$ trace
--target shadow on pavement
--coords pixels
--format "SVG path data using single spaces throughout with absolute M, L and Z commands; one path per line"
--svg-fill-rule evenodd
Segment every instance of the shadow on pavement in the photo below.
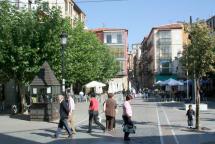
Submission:
M 53 135 L 46 133 L 30 133 L 33 134 L 45 137 L 53 137 L 54 133 Z
M 17 119 L 21 120 L 30 121 L 30 115 L 22 114 L 18 114 L 14 115 L 10 115 L 10 118 Z
M 44 143 L 49 144 L 97 144 L 95 143 L 102 144 L 131 144 L 129 143 L 138 144 L 144 144 L 148 143 L 155 144 L 160 144 L 160 136 L 135 136 L 135 134 L 134 134 L 130 136 L 131 140 L 131 142 L 124 142 L 122 136 L 121 137 L 106 135 L 99 134 L 93 133 L 91 134 L 92 138 L 75 138 L 77 137 L 71 138 L 66 138 L 66 136 L 62 137 L 58 139 L 50 138 L 48 142 L 43 142 L 43 137 L 50 137 L 50 135 L 49 134 L 37 133 L 31 133 L 41 136 L 40 138 L 36 139 L 36 141 L 32 140 L 28 140 L 27 138 L 20 138 L 3 134 L 0 134 L 0 138 L 2 143 L 9 144 L 40 144 Z M 190 134 L 176 135 L 176 136 L 180 143 L 187 144 L 193 143 L 198 144 L 214 144 L 215 140 L 214 133 L 208 133 L 203 132 L 199 133 L 193 133 L 193 131 L 190 131 L 191 133 Z M 174 144 L 174 137 L 170 135 L 165 135 L 167 136 L 163 136 L 164 143 L 168 141 L 172 141 Z M 190 132 L 189 131 L 185 131 L 188 132 Z

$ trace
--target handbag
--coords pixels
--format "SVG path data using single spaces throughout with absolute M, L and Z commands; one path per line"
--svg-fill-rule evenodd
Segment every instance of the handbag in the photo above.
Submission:
M 135 125 L 123 124 L 123 132 L 135 134 L 136 130 L 136 126 Z

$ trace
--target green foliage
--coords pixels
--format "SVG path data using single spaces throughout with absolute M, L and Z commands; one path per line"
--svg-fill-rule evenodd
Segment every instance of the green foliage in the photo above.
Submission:
M 95 80 L 104 81 L 111 78 L 112 77 L 116 74 L 116 64 L 113 58 L 110 54 L 107 47 L 105 45 L 101 44 L 99 40 L 97 39 L 96 35 L 91 32 L 84 30 L 83 24 L 79 23 L 75 28 L 71 30 L 71 32 L 69 36 L 69 41 L 68 45 L 66 49 L 66 79 L 67 79 L 69 83 L 78 84 L 84 84 L 90 81 Z
M 60 41 L 60 35 L 62 31 L 68 32 L 68 43 L 65 49 L 65 67 L 66 79 L 68 83 L 77 84 L 83 84 L 93 80 L 97 80 L 104 81 L 111 78 L 116 74 L 117 70 L 116 62 L 109 52 L 107 47 L 100 43 L 96 36 L 91 32 L 84 30 L 83 24 L 79 23 L 75 28 L 71 27 L 69 19 L 63 19 L 60 15 L 60 11 L 55 8 L 44 10 L 44 3 L 35 11 L 29 11 L 25 10 L 21 11 L 12 6 L 6 1 L 1 1 L 0 6 L 0 81 L 6 81 L 13 78 L 18 83 L 26 84 L 30 82 L 36 74 L 44 61 L 48 61 L 57 76 L 58 80 L 62 80 L 61 73 L 61 63 L 62 57 Z
M 38 58 L 37 51 L 38 45 L 37 41 L 38 33 L 36 29 L 36 25 L 37 21 L 35 16 L 33 13 L 25 11 L 20 12 L 10 5 L 5 1 L 0 3 L 1 14 L 0 12 L 0 56 L 1 60 L 0 63 L 1 67 L 0 72 L 2 70 L 1 77 L 5 77 L 4 81 L 10 79 L 14 79 L 17 81 L 24 83 L 28 81 L 32 76 L 38 68 Z
M 189 71 L 189 75 L 193 77 L 194 71 L 196 75 L 196 78 L 201 78 L 201 77 L 206 75 L 207 71 L 208 72 L 214 71 L 215 58 L 214 51 L 215 42 L 214 40 L 214 36 L 210 34 L 210 32 L 206 23 L 202 21 L 195 22 L 197 23 L 192 24 L 192 27 L 187 27 L 187 31 L 189 35 L 190 42 L 186 47 L 184 50 L 182 59 L 182 63 Z

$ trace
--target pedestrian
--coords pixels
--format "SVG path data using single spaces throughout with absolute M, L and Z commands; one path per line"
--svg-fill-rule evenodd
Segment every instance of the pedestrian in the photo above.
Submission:
M 91 93 L 91 96 L 89 108 L 89 124 L 88 133 L 91 133 L 92 129 L 92 120 L 94 120 L 95 124 L 96 124 L 104 131 L 105 131 L 105 127 L 98 121 L 99 109 L 99 103 L 97 99 L 94 97 L 96 96 L 95 93 Z
M 79 93 L 80 98 L 80 102 L 82 102 L 84 97 L 84 92 L 81 90 Z
M 60 112 L 60 118 L 57 130 L 54 136 L 56 138 L 58 138 L 61 133 L 61 131 L 63 128 L 64 126 L 68 134 L 69 139 L 71 136 L 72 138 L 72 134 L 71 130 L 68 125 L 68 121 L 69 109 L 68 103 L 65 101 L 63 95 L 59 95 L 58 98 L 58 100 L 60 104 L 60 109 L 59 114 Z
M 188 119 L 187 122 L 188 120 L 188 127 L 191 128 L 193 127 L 193 118 L 195 114 L 194 110 L 192 109 L 192 105 L 189 105 L 189 109 L 187 111 L 186 115 Z
M 133 123 L 131 119 L 132 115 L 132 109 L 130 103 L 130 102 L 132 98 L 131 94 L 130 96 L 129 94 L 127 97 L 126 95 L 126 100 L 123 105 L 123 113 L 122 117 L 124 121 L 124 125 L 134 126 L 133 125 Z M 124 132 L 124 139 L 125 141 L 129 141 L 130 140 L 129 135 L 131 133 L 127 132 Z
M 126 92 L 124 87 L 122 91 L 123 97 L 127 96 L 126 95 Z
M 113 99 L 114 94 L 113 93 L 109 93 L 108 95 L 108 99 L 105 101 L 104 106 L 104 110 L 106 117 L 106 130 L 108 131 L 112 131 L 115 127 L 115 121 L 116 111 L 117 105 L 116 100 Z
M 69 109 L 69 113 L 68 122 L 73 134 L 76 134 L 75 125 L 75 117 L 74 119 L 75 115 L 74 112 L 75 108 L 75 104 L 73 99 L 71 95 L 68 95 L 68 101 Z

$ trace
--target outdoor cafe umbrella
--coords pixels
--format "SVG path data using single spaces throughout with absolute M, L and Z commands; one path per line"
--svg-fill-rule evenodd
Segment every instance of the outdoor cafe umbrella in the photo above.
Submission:
M 86 88 L 92 88 L 99 87 L 103 87 L 107 85 L 105 84 L 97 81 L 94 81 L 90 82 L 84 85 Z
M 154 84 L 157 85 L 162 85 L 163 81 L 158 81 Z
M 185 85 L 183 83 L 174 79 L 171 78 L 161 83 L 163 85 L 174 86 Z

